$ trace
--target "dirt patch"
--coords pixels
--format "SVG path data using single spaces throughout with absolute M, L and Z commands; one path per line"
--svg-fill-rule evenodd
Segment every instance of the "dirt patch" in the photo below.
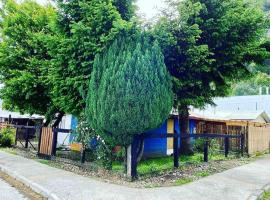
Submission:
M 25 185 L 21 182 L 11 177 L 5 173 L 0 171 L 0 178 L 2 179 L 10 185 L 15 188 L 26 197 L 30 199 L 31 200 L 45 200 L 48 198 L 46 198 L 32 190 L 32 189 Z

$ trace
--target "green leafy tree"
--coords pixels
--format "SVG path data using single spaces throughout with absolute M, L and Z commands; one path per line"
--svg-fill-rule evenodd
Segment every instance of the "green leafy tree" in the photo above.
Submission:
M 52 34 L 52 27 L 56 20 L 56 14 L 55 9 L 51 6 L 42 6 L 31 0 L 25 1 L 19 4 L 12 0 L 2 1 L 0 24 L 0 35 L 1 39 L 0 46 L 0 81 L 4 86 L 1 90 L 1 99 L 3 99 L 4 105 L 7 108 L 11 110 L 17 110 L 23 113 L 38 114 L 50 116 L 59 110 L 53 104 L 50 94 L 50 86 L 46 81 L 47 70 L 48 70 L 50 63 L 50 57 L 48 54 L 48 49 L 46 43 L 46 34 Z
M 234 83 L 232 87 L 232 91 L 231 95 L 236 96 L 258 95 L 259 95 L 261 86 L 263 90 L 262 93 L 266 95 L 266 91 L 265 91 L 267 87 L 270 88 L 270 78 L 269 74 L 258 72 L 257 74 L 252 77 L 244 81 L 239 82 L 235 84 Z
M 127 21 L 131 19 L 135 14 L 134 15 L 135 11 L 136 8 L 134 4 L 134 0 L 113 0 L 113 4 L 117 9 L 118 11 L 121 15 L 122 19 L 127 20 Z
M 122 19 L 120 14 L 115 6 L 113 5 L 111 0 L 102 1 L 98 0 L 86 1 L 75 0 L 73 1 L 58 1 L 57 5 L 59 10 L 58 15 L 58 33 L 50 41 L 50 55 L 53 57 L 52 62 L 52 66 L 49 71 L 49 76 L 48 80 L 51 81 L 52 87 L 51 93 L 53 97 L 54 104 L 56 105 L 66 112 L 79 116 L 85 106 L 83 95 L 87 93 L 89 79 L 92 71 L 93 63 L 96 54 L 100 53 L 107 45 L 113 41 L 121 30 L 127 29 L 132 25 Z
M 102 54 L 97 56 L 95 60 L 93 73 L 90 82 L 87 103 L 87 115 L 90 123 L 96 132 L 100 133 L 102 138 L 114 145 L 128 146 L 132 142 L 133 136 L 155 128 L 161 125 L 168 116 L 172 108 L 173 101 L 171 87 L 171 79 L 164 63 L 163 55 L 157 42 L 153 42 L 148 36 L 125 36 L 119 38 Z
M 161 45 L 165 58 L 166 65 L 173 77 L 174 92 L 176 96 L 175 105 L 178 109 L 182 133 L 188 133 L 188 106 L 202 107 L 207 103 L 212 103 L 212 98 L 218 96 L 224 96 L 228 94 L 230 87 L 230 83 L 234 80 L 240 80 L 246 77 L 250 74 L 248 67 L 250 63 L 263 63 L 265 59 L 269 55 L 267 51 L 263 46 L 263 38 L 268 27 L 268 23 L 264 13 L 259 7 L 251 2 L 240 0 L 228 0 L 224 1 L 216 0 L 184 0 L 171 4 L 174 8 L 172 13 L 168 13 L 165 17 L 161 19 L 154 29 L 154 34 Z M 190 145 L 188 140 L 182 140 L 181 150 L 185 153 L 191 153 Z

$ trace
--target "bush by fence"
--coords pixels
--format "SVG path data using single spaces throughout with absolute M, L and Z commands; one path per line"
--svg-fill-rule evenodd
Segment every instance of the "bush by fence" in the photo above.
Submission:
M 7 127 L 0 129 L 0 146 L 5 147 L 9 147 L 15 144 L 15 138 L 16 130 L 13 128 Z

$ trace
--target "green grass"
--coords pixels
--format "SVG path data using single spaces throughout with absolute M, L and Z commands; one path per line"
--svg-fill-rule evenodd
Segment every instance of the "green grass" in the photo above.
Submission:
M 174 185 L 177 186 L 183 185 L 189 183 L 193 181 L 191 178 L 181 178 L 183 179 L 179 179 L 174 182 Z
M 270 198 L 270 191 L 266 192 L 265 192 L 263 196 L 260 200 L 269 200 Z
M 12 148 L 7 148 L 1 147 L 0 150 L 14 155 L 18 155 L 18 153 Z
M 138 168 L 137 168 L 139 175 L 145 175 L 149 174 L 158 173 L 162 171 L 167 170 L 173 169 L 173 158 L 174 157 L 170 156 L 168 157 L 154 158 L 143 160 L 138 164 Z M 203 162 L 203 154 L 197 153 L 191 156 L 180 156 L 180 166 L 182 166 L 188 164 L 198 164 Z M 122 171 L 125 169 L 124 168 L 121 162 L 114 162 L 112 167 L 113 171 Z M 224 156 L 219 155 L 211 156 L 211 160 L 219 160 L 224 159 Z
M 202 172 L 198 172 L 194 174 L 196 177 L 205 177 L 210 175 L 210 172 L 206 171 L 200 171 Z
M 48 160 L 38 159 L 37 161 L 42 164 L 47 165 L 51 166 L 50 165 L 50 161 Z

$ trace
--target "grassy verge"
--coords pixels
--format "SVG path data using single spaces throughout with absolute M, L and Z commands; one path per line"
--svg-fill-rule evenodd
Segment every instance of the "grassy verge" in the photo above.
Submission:
M 3 151 L 14 155 L 18 155 L 15 149 L 13 148 L 0 147 L 0 151 Z
M 173 168 L 173 157 L 163 157 L 159 158 L 155 158 L 144 160 L 143 160 L 138 164 L 138 168 L 137 168 L 139 175 L 144 176 L 150 174 L 157 173 L 161 172 L 165 170 L 169 170 Z M 197 153 L 191 156 L 180 156 L 180 166 L 184 166 L 190 164 L 199 164 L 203 162 L 203 154 Z M 125 169 L 124 168 L 121 162 L 114 162 L 113 165 L 113 171 L 122 171 Z M 230 158 L 226 158 L 222 155 L 217 154 L 219 155 L 211 155 L 210 159 L 214 161 L 221 160 L 229 159 Z M 204 173 L 197 175 L 203 177 L 208 175 L 210 174 Z

